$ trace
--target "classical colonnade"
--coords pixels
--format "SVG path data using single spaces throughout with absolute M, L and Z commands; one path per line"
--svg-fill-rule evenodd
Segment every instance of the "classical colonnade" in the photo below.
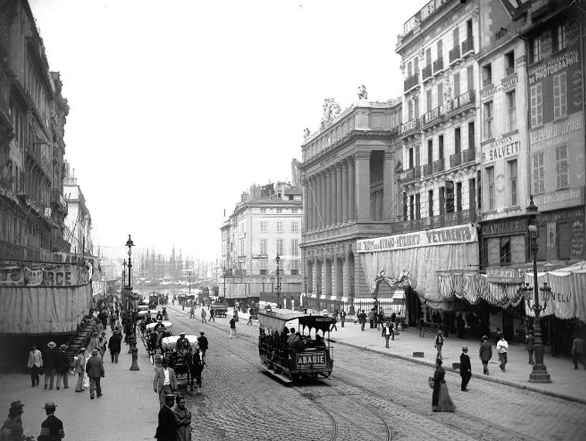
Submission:
M 356 270 L 353 250 L 355 245 L 350 242 L 332 244 L 315 246 L 306 250 L 306 257 L 307 273 L 309 293 L 314 294 L 314 298 L 333 300 L 341 300 L 344 298 L 349 303 L 354 296 L 355 292 L 355 274 Z

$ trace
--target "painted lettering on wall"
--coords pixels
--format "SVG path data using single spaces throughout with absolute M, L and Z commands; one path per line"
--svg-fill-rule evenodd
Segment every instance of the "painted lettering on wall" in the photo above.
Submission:
M 579 54 L 577 49 L 573 49 L 559 56 L 544 64 L 529 70 L 528 74 L 529 84 L 531 85 L 538 81 L 555 74 L 564 69 L 579 63 Z

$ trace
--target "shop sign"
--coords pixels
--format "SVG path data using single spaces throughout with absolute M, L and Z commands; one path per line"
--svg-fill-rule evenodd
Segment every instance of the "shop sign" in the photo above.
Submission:
M 322 351 L 318 352 L 305 352 L 296 354 L 296 363 L 298 369 L 309 368 L 326 368 L 326 353 Z
M 490 283 L 499 283 L 516 284 L 520 284 L 524 282 L 524 278 L 525 270 L 521 270 L 516 268 L 502 267 L 494 267 L 486 269 L 487 281 Z
M 535 195 L 534 196 L 534 203 L 541 210 L 549 210 L 569 207 L 584 204 L 584 199 L 583 188 L 569 188 L 571 189 L 560 190 L 553 192 Z
M 535 150 L 557 145 L 568 142 L 570 135 L 583 129 L 583 121 L 581 113 L 575 113 L 569 117 L 567 121 L 556 123 L 548 123 L 542 128 L 534 130 L 530 132 L 530 146 Z M 580 143 L 579 137 L 577 137 L 575 142 Z
M 514 219 L 516 220 L 493 221 L 489 223 L 482 225 L 482 237 L 512 235 L 521 233 L 523 234 L 527 233 L 528 222 L 527 219 L 522 220 L 520 219 Z
M 532 85 L 537 81 L 541 80 L 557 73 L 579 63 L 579 56 L 578 49 L 573 49 L 557 57 L 546 63 L 529 70 L 528 77 L 529 84 Z
M 365 252 L 388 251 L 402 249 L 419 247 L 477 242 L 477 233 L 475 228 L 471 225 L 456 226 L 404 234 L 371 239 L 361 240 L 357 242 L 357 252 Z
M 492 142 L 483 147 L 483 161 L 488 162 L 493 161 L 515 155 L 520 152 L 520 146 L 519 133 L 514 134 Z
M 485 89 L 481 90 L 480 94 L 481 96 L 481 100 L 485 100 L 492 97 L 494 95 L 499 92 L 504 91 L 516 86 L 518 82 L 518 78 L 515 74 L 515 76 L 508 78 L 504 80 L 499 84 L 495 86 L 491 86 Z
M 268 255 L 266 254 L 253 254 L 252 257 L 252 259 L 268 259 Z

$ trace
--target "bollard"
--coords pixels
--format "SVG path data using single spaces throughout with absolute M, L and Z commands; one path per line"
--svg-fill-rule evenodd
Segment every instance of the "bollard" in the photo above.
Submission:
M 133 346 L 132 349 L 132 364 L 130 368 L 131 371 L 135 371 L 139 370 L 139 367 L 137 363 L 138 355 L 138 348 L 135 346 Z

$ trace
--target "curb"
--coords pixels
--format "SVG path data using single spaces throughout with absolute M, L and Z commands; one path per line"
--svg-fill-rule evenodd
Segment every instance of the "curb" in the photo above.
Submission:
M 586 400 L 537 388 L 538 387 L 529 386 L 506 380 L 503 380 L 483 375 L 481 376 L 472 374 L 472 378 L 480 379 L 481 380 L 500 384 L 542 394 L 569 401 L 576 402 L 582 404 L 586 404 Z M 329 339 L 330 342 L 362 350 L 380 354 L 384 356 L 395 358 L 430 367 L 435 367 L 435 364 L 424 360 L 420 360 L 413 358 L 389 352 L 384 352 L 368 346 L 362 346 L 350 343 Z M 443 368 L 448 372 L 457 373 L 453 368 L 446 366 Z

